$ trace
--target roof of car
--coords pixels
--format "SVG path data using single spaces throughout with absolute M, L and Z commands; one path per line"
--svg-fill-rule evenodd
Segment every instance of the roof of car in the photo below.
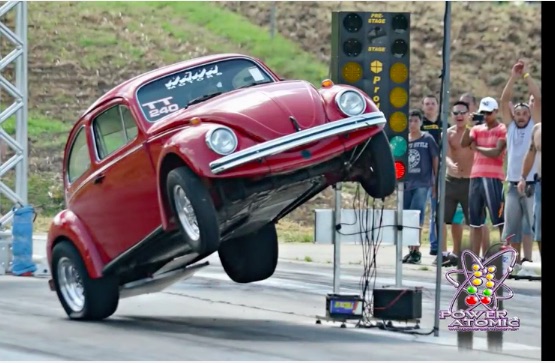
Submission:
M 255 58 L 243 54 L 233 53 L 225 53 L 223 54 L 218 54 L 210 55 L 194 58 L 188 60 L 165 66 L 143 73 L 135 77 L 121 83 L 105 93 L 93 103 L 90 106 L 81 116 L 80 119 L 86 115 L 101 104 L 117 97 L 128 97 L 133 94 L 136 88 L 149 81 L 160 77 L 169 74 L 179 71 L 180 69 L 192 67 L 206 63 L 230 58 L 241 57 L 255 60 Z

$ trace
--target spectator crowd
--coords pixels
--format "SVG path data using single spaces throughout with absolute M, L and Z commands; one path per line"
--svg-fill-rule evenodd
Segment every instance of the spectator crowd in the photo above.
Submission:
M 510 245 L 517 251 L 517 263 L 512 274 L 518 274 L 521 264 L 526 261 L 532 262 L 533 242 L 537 242 L 541 256 L 541 92 L 539 86 L 527 70 L 529 65 L 523 60 L 518 60 L 512 67 L 509 78 L 499 99 L 489 96 L 481 98 L 479 102 L 471 92 L 463 93 L 450 109 L 450 120 L 446 135 L 442 134 L 442 121 L 439 114 L 439 99 L 434 95 L 428 95 L 423 98 L 421 107 L 410 110 L 409 123 L 408 169 L 403 197 L 404 209 L 419 210 L 421 228 L 425 222 L 426 209 L 429 209 L 429 229 L 430 255 L 442 254 L 442 265 L 447 267 L 456 265 L 461 252 L 464 230 L 469 229 L 470 248 L 476 255 L 484 257 L 490 247 L 490 228 L 498 231 L 494 239 Z M 441 194 L 437 191 L 443 141 L 447 143 L 445 159 L 445 189 Z M 529 100 L 513 102 L 513 87 L 518 82 L 523 82 L 528 86 Z M 421 262 L 422 253 L 419 247 L 412 247 L 403 259 L 403 263 L 417 264 Z M 438 195 L 444 198 L 444 226 L 437 226 Z M 447 246 L 447 234 L 449 228 L 453 244 L 450 252 Z M 442 246 L 438 246 L 438 233 L 442 233 Z M 422 228 L 420 238 L 420 246 L 422 241 Z

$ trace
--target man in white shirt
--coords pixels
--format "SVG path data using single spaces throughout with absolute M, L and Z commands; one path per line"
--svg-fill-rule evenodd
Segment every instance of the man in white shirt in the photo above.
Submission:
M 529 149 L 535 124 L 541 122 L 541 98 L 540 89 L 526 70 L 526 63 L 520 59 L 512 68 L 511 75 L 502 93 L 500 108 L 503 122 L 507 125 L 507 173 L 508 191 L 506 196 L 505 217 L 505 224 L 502 238 L 506 241 L 508 237 L 512 247 L 517 251 L 521 251 L 521 244 L 523 256 L 519 254 L 516 262 L 532 261 L 532 250 L 533 228 L 532 223 L 534 219 L 533 211 L 536 165 L 533 166 L 527 175 L 521 175 L 525 156 Z M 528 85 L 529 90 L 534 98 L 534 104 L 533 108 L 527 103 L 518 103 L 511 108 L 512 93 L 515 82 L 520 78 L 524 79 Z M 523 177 L 526 185 L 522 193 L 518 189 L 518 185 Z

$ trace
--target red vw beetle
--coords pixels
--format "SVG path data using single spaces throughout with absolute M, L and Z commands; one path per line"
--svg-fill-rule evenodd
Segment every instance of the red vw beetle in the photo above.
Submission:
M 367 95 L 353 87 L 323 82 L 320 90 L 303 80 L 283 80 L 258 59 L 238 54 L 219 54 L 190 60 L 151 71 L 122 83 L 98 99 L 78 120 L 69 134 L 63 164 L 66 206 L 53 220 L 48 233 L 47 254 L 52 273 L 50 284 L 70 319 L 104 319 L 115 313 L 120 298 L 159 291 L 177 281 L 189 277 L 208 263 L 200 261 L 217 251 L 226 274 L 238 284 L 268 279 L 274 273 L 278 259 L 278 242 L 275 223 L 331 185 L 343 181 L 357 181 L 371 197 L 382 198 L 393 193 L 396 181 L 392 153 L 383 129 L 386 119 Z

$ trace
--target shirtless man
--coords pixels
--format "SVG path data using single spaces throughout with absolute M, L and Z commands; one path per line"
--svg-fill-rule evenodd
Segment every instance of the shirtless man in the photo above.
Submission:
M 542 187 L 541 178 L 541 122 L 534 125 L 530 147 L 524 159 L 521 176 L 528 175 L 535 163 L 537 170 L 534 200 L 534 239 L 537 241 L 541 257 L 541 185 Z M 525 194 L 526 182 L 526 178 L 522 177 L 518 184 L 518 190 L 521 194 Z
M 481 234 L 481 254 L 484 255 L 489 248 L 490 244 L 490 230 L 488 225 L 484 223 L 477 233 Z M 462 101 L 468 104 L 469 108 L 469 114 L 473 114 L 477 112 L 478 108 L 477 98 L 470 92 L 465 92 L 459 99 L 459 101 Z M 452 234 L 460 235 L 462 241 L 463 230 L 463 226 L 456 225 L 455 223 L 451 226 Z M 455 237 L 452 238 L 455 239 Z
M 462 206 L 465 224 L 468 224 L 469 218 L 468 212 L 469 208 L 468 202 L 469 196 L 470 171 L 472 167 L 474 156 L 474 151 L 469 148 L 463 148 L 461 145 L 461 140 L 467 125 L 470 124 L 471 115 L 468 104 L 459 100 L 454 105 L 452 109 L 452 113 L 454 121 L 454 125 L 447 130 L 447 135 L 448 145 L 446 159 L 446 169 L 447 173 L 445 181 L 445 225 L 451 225 L 459 204 Z M 462 225 L 459 225 L 461 230 L 460 235 L 453 232 L 453 253 L 460 257 L 462 238 Z M 453 264 L 454 260 L 449 258 L 448 252 L 445 255 L 443 266 L 447 267 Z M 443 229 L 444 236 L 443 240 L 442 251 L 447 252 L 446 236 L 447 227 Z

